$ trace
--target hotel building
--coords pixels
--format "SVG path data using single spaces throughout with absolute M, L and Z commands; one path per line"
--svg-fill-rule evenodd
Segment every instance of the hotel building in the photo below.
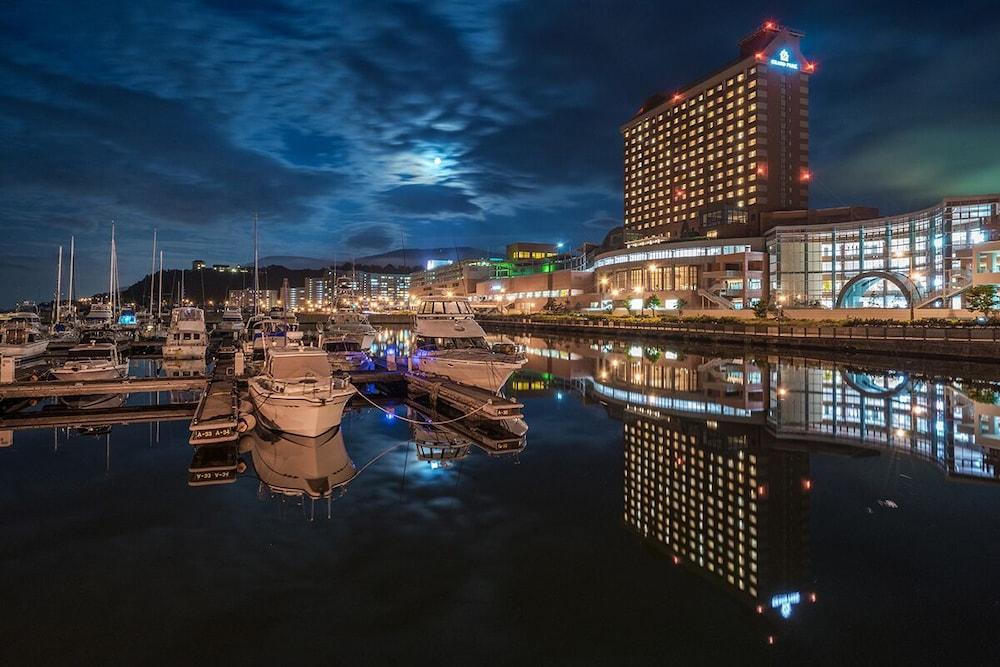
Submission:
M 743 237 L 758 234 L 760 212 L 807 208 L 810 173 L 808 169 L 808 83 L 814 67 L 799 51 L 802 34 L 769 21 L 741 42 L 738 59 L 695 83 L 675 91 L 653 95 L 621 129 L 624 140 L 624 228 L 632 246 L 696 236 Z

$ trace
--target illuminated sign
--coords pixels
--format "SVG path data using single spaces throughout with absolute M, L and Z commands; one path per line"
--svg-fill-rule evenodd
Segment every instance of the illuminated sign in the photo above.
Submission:
M 779 609 L 781 616 L 786 619 L 791 616 L 793 606 L 801 603 L 801 597 L 799 592 L 792 592 L 783 594 L 776 595 L 771 598 L 771 607 L 775 609 Z
M 453 260 L 447 260 L 433 259 L 427 261 L 426 266 L 426 270 L 432 270 L 443 266 L 447 266 L 453 264 Z
M 798 63 L 790 61 L 790 53 L 787 48 L 782 48 L 778 53 L 778 58 L 771 58 L 769 62 L 771 65 L 788 69 L 795 70 L 799 69 Z

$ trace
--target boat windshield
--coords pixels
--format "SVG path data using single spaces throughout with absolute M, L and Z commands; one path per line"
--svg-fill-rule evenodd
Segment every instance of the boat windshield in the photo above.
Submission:
M 326 379 L 332 375 L 331 367 L 325 355 L 296 355 L 292 356 L 275 356 L 270 359 L 270 375 L 274 378 L 280 380 L 287 380 L 299 378 L 314 377 L 318 379 Z
M 471 315 L 472 311 L 468 303 L 464 301 L 427 301 L 422 303 L 419 310 L 419 314 L 424 315 Z
M 67 359 L 72 360 L 113 360 L 113 350 L 105 348 L 89 347 L 82 349 L 71 349 L 67 355 Z
M 328 352 L 360 352 L 361 350 L 360 344 L 354 341 L 344 340 L 339 341 L 328 341 L 323 344 L 324 350 Z
M 464 337 L 460 338 L 446 337 L 426 337 L 418 336 L 416 342 L 418 349 L 427 350 L 454 350 L 475 349 L 490 350 L 491 348 L 484 338 L 480 337 Z

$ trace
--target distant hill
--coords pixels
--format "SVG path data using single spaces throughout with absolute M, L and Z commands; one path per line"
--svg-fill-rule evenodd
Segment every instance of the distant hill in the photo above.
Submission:
M 244 273 L 220 272 L 208 268 L 201 270 L 184 269 L 185 296 L 201 303 L 209 301 L 219 303 L 225 300 L 229 291 L 253 287 L 253 268 Z M 290 287 L 303 287 L 307 277 L 314 278 L 327 276 L 327 268 L 294 269 L 278 265 L 260 263 L 259 280 L 261 289 L 279 290 L 287 277 Z M 149 296 L 150 277 L 148 274 L 122 291 L 123 301 L 127 303 L 148 304 Z M 173 294 L 175 300 L 180 292 L 181 270 L 174 269 L 163 272 L 163 293 L 166 300 Z M 391 273 L 410 273 L 421 268 L 416 266 L 396 267 L 390 264 L 379 265 L 358 262 L 352 267 L 359 271 L 383 271 Z M 345 274 L 351 270 L 350 264 L 341 264 L 340 271 Z
M 391 265 L 426 266 L 427 261 L 432 259 L 451 260 L 461 260 L 488 257 L 489 253 L 485 250 L 478 248 L 463 246 L 458 247 L 427 249 L 399 249 L 383 253 L 358 258 L 358 263 L 382 266 Z
M 458 247 L 423 249 L 399 249 L 383 253 L 359 257 L 354 260 L 355 265 L 359 268 L 363 265 L 378 267 L 395 266 L 424 267 L 431 259 L 454 260 L 475 259 L 489 256 L 488 251 L 478 248 L 462 246 Z M 294 270 L 304 270 L 324 268 L 333 265 L 334 259 L 296 256 L 268 256 L 258 260 L 261 266 L 275 265 Z M 338 265 L 343 266 L 352 264 L 349 260 L 338 258 Z M 244 265 L 253 265 L 251 261 Z

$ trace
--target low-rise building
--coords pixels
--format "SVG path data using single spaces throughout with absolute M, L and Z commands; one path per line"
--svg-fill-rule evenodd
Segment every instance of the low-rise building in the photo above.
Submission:
M 554 271 L 488 279 L 477 283 L 475 295 L 470 297 L 475 307 L 486 309 L 494 308 L 506 312 L 530 313 L 548 310 L 579 310 L 589 305 L 596 298 L 594 286 L 594 273 L 586 271 L 560 270 Z
M 449 295 L 456 296 L 468 296 L 476 294 L 476 287 L 479 282 L 495 277 L 497 273 L 496 267 L 503 261 L 492 259 L 463 260 L 463 261 L 441 266 L 431 269 L 416 272 L 410 275 L 410 296 L 418 299 L 433 296 Z
M 625 307 L 631 310 L 641 310 L 654 295 L 661 309 L 674 310 L 684 306 L 694 309 L 739 309 L 751 306 L 765 295 L 767 263 L 761 238 L 725 240 L 702 240 L 671 243 L 621 250 L 600 255 L 595 259 L 594 268 L 598 298 L 591 301 L 586 307 L 604 309 Z

